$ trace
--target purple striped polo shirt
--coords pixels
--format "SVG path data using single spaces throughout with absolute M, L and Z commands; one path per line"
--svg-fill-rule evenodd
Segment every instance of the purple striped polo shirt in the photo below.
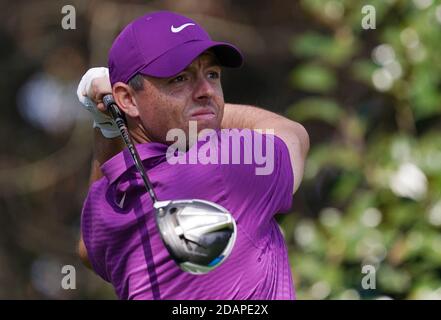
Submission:
M 238 231 L 236 242 L 231 254 L 223 264 L 206 275 L 194 275 L 183 272 L 170 257 L 161 239 L 155 223 L 152 201 L 147 194 L 127 149 L 116 155 L 101 166 L 103 177 L 91 185 L 83 207 L 81 225 L 84 242 L 93 268 L 100 277 L 112 284 L 119 299 L 167 299 L 180 300 L 223 299 L 227 300 L 256 299 L 262 300 L 277 299 L 289 300 L 296 299 L 285 240 L 274 217 L 276 213 L 289 212 L 292 202 L 292 194 L 294 179 L 287 147 L 279 137 L 241 128 L 233 134 L 242 135 L 246 131 L 254 137 L 251 143 L 239 137 L 239 146 L 229 142 L 228 148 L 222 148 L 225 143 L 220 130 L 216 131 L 215 138 L 217 155 L 220 160 L 220 153 L 229 150 L 229 164 L 219 160 L 215 163 L 172 164 L 166 159 L 167 145 L 155 142 L 136 145 L 159 200 L 196 198 L 215 202 L 229 210 L 236 220 Z M 255 169 L 262 165 L 252 157 L 252 161 L 245 161 L 244 152 L 251 152 L 256 139 L 263 139 L 263 149 L 269 141 L 273 144 L 274 164 L 272 173 L 258 176 Z M 240 163 L 232 162 L 232 153 L 240 151 Z M 195 148 L 201 148 L 203 142 L 199 141 L 189 150 L 188 155 Z

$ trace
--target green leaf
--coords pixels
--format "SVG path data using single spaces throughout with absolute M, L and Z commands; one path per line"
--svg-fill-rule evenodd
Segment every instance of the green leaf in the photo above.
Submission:
M 349 198 L 353 193 L 357 186 L 359 185 L 363 178 L 361 172 L 357 171 L 346 171 L 348 172 L 343 172 L 334 187 L 331 191 L 331 197 L 337 201 L 342 202 Z
M 411 106 L 414 111 L 416 119 L 419 119 L 441 113 L 441 95 L 438 88 L 439 78 L 438 74 L 436 74 L 428 68 L 422 68 L 415 72 L 412 80 L 410 93 L 411 97 Z
M 378 67 L 370 60 L 364 59 L 366 60 L 362 60 L 354 62 L 352 66 L 352 73 L 355 79 L 359 80 L 370 86 L 371 84 L 371 78 L 373 73 Z
M 378 282 L 381 287 L 388 292 L 395 293 L 403 293 L 410 287 L 411 283 L 411 277 L 409 273 L 405 270 L 395 269 L 387 265 L 381 266 L 377 272 Z
M 293 120 L 301 122 L 309 120 L 319 120 L 323 121 L 332 125 L 337 125 L 337 124 L 343 113 L 343 109 L 334 101 L 332 99 L 320 98 L 306 98 L 296 103 L 288 108 L 287 112 L 287 116 Z
M 318 58 L 325 62 L 338 66 L 348 60 L 354 53 L 357 47 L 354 43 L 354 38 L 349 34 L 347 34 L 336 37 L 325 35 L 315 32 L 309 32 L 291 40 L 291 49 L 294 54 L 299 57 L 312 58 Z
M 324 144 L 315 147 L 311 150 L 308 159 L 305 170 L 305 178 L 310 179 L 314 178 L 321 169 L 327 166 L 331 166 L 344 169 L 345 170 L 360 170 L 361 158 L 359 153 L 353 148 L 345 146 L 332 144 Z
M 335 89 L 337 84 L 337 80 L 335 76 L 333 71 L 328 68 L 314 64 L 308 64 L 306 65 L 302 65 L 296 69 L 291 73 L 291 82 L 294 87 L 295 88 L 311 92 L 324 93 L 328 93 Z

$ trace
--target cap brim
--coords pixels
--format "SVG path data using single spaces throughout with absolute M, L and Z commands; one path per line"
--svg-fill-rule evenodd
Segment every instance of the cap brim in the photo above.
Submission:
M 195 40 L 197 41 L 190 41 L 180 45 L 166 52 L 138 72 L 145 75 L 162 78 L 171 77 L 177 74 L 183 70 L 195 60 L 200 54 L 209 49 L 212 49 L 221 65 L 227 67 L 240 67 L 243 62 L 243 58 L 241 52 L 234 46 L 230 44 L 222 42 Z

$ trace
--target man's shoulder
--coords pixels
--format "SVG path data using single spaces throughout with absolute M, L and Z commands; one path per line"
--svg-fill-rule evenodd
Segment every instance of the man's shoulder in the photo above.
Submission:
M 86 200 L 84 201 L 93 200 L 99 197 L 102 193 L 106 191 L 108 183 L 108 178 L 104 176 L 90 184 L 87 194 Z

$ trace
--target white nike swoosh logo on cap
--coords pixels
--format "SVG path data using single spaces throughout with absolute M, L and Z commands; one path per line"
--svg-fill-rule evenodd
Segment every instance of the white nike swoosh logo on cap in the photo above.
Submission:
M 171 30 L 173 33 L 177 33 L 181 31 L 187 27 L 192 25 L 196 25 L 193 23 L 186 23 L 180 26 L 175 28 L 172 24 L 171 29 Z

